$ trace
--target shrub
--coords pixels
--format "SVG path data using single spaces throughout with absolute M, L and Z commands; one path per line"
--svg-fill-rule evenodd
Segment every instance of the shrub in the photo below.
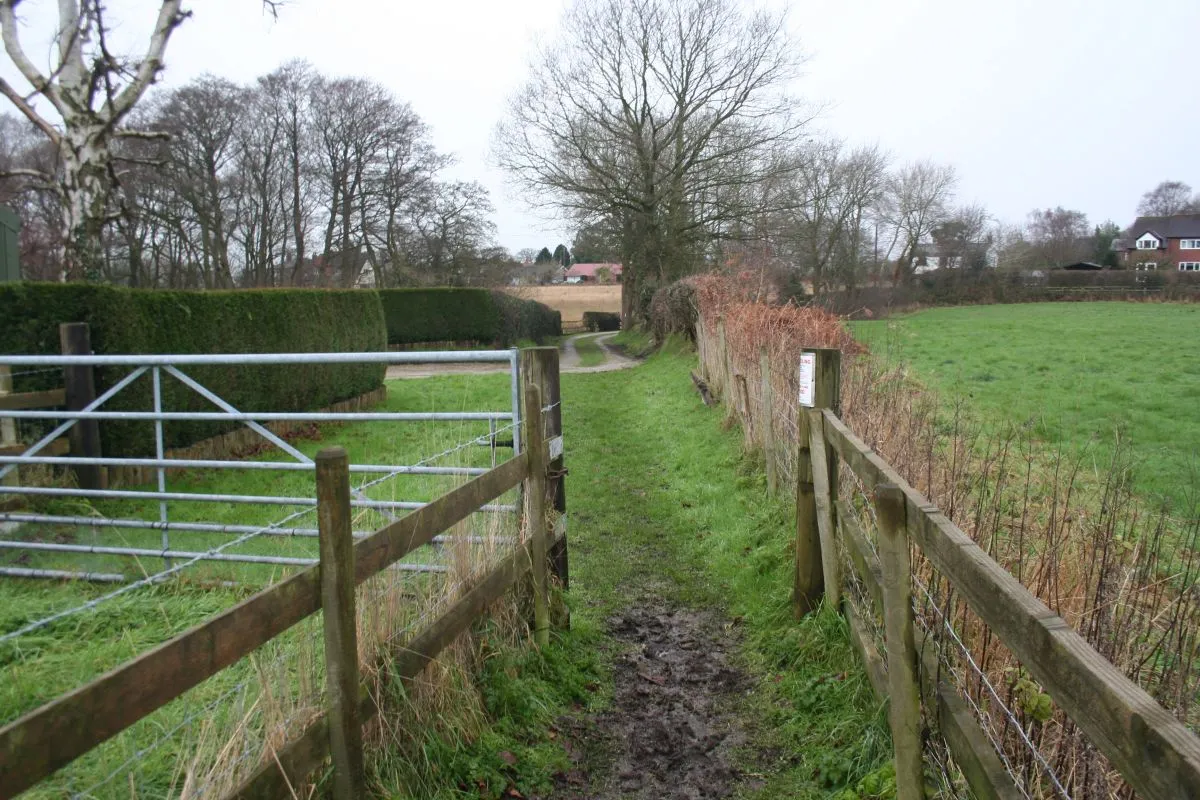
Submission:
M 364 352 L 384 349 L 384 318 L 377 294 L 365 291 L 271 290 L 199 292 L 140 290 L 81 284 L 20 283 L 0 286 L 0 353 L 55 354 L 60 352 L 58 325 L 63 322 L 87 322 L 96 354 L 306 352 Z M 299 411 L 316 409 L 382 386 L 384 365 L 296 365 L 292 366 L 202 366 L 181 370 L 242 411 Z M 101 426 L 103 451 L 109 456 L 144 456 L 154 453 L 154 431 L 152 423 L 105 421 Z M 181 447 L 237 426 L 228 423 L 168 422 L 163 425 L 167 447 Z M 162 374 L 163 408 L 170 411 L 213 410 L 212 404 L 168 374 Z M 149 410 L 152 406 L 151 380 L 145 376 L 104 405 L 109 410 Z M 103 392 L 129 373 L 127 367 L 105 367 L 96 369 L 96 392 Z M 60 375 L 34 375 L 19 391 L 61 385 Z
M 696 295 L 694 286 L 687 278 L 656 290 L 651 302 L 650 311 L 651 330 L 657 342 L 664 342 L 671 334 L 682 334 L 695 341 L 698 316 Z
M 386 321 L 388 344 L 397 345 L 433 342 L 492 342 L 496 340 L 501 323 L 501 313 L 489 290 L 481 289 L 440 287 L 436 288 L 386 289 L 378 291 Z
M 511 346 L 521 340 L 532 340 L 540 344 L 553 337 L 562 335 L 561 313 L 537 301 L 518 298 L 500 291 L 492 291 L 491 295 L 499 313 L 499 324 L 495 339 L 496 343 L 501 346 Z
M 615 331 L 620 330 L 621 318 L 619 314 L 611 312 L 602 312 L 588 311 L 583 313 L 582 322 L 585 328 L 589 331 Z

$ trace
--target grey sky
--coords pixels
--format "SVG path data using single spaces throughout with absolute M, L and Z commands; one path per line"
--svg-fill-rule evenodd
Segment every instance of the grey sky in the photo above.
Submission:
M 1109 218 L 1130 225 L 1139 195 L 1164 179 L 1179 179 L 1200 187 L 1200 103 L 1193 97 L 1198 80 L 1196 35 L 1200 33 L 1200 0 L 1119 1 L 1111 0 L 780 0 L 789 10 L 789 23 L 809 60 L 794 90 L 825 108 L 814 127 L 855 143 L 877 143 L 900 161 L 927 157 L 956 166 L 960 176 L 960 201 L 982 203 L 999 219 L 1019 223 L 1032 208 L 1060 205 L 1085 211 L 1094 224 Z M 453 177 L 479 180 L 492 191 L 500 243 L 514 250 L 570 241 L 570 230 L 530 212 L 487 159 L 491 134 L 508 94 L 524 80 L 534 36 L 553 36 L 564 0 L 290 0 L 274 22 L 255 0 L 192 0 L 193 18 L 177 31 L 167 51 L 165 85 L 177 85 L 206 71 L 245 83 L 292 58 L 305 58 L 327 75 L 363 75 L 387 85 L 431 126 L 436 146 L 459 157 Z M 158 3 L 152 0 L 109 0 L 119 39 L 140 49 Z M 47 41 L 55 10 L 47 0 L 28 0 L 20 7 L 29 20 L 29 54 L 42 64 L 48 61 Z M 3 59 L 2 74 L 15 81 L 15 70 Z

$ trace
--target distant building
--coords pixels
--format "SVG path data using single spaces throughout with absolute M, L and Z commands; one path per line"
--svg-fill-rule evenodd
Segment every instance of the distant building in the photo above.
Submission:
M 1113 249 L 1119 253 L 1122 266 L 1141 271 L 1168 269 L 1184 272 L 1200 272 L 1200 214 L 1182 214 L 1164 217 L 1139 217 L 1123 237 L 1114 241 Z
M 622 265 L 615 263 L 579 263 L 569 267 L 564 274 L 565 283 L 589 283 L 608 284 L 621 282 Z

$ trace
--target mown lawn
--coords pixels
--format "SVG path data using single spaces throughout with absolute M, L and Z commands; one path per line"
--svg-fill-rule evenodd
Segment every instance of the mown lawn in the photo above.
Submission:
M 1137 487 L 1144 496 L 1164 499 L 1176 505 L 1195 502 L 1200 479 L 1200 306 L 1140 303 L 1102 302 L 1000 305 L 934 309 L 888 320 L 853 323 L 853 332 L 879 356 L 910 363 L 920 381 L 941 392 L 947 404 L 961 397 L 987 422 L 1027 424 L 1045 444 L 1075 449 L 1086 448 L 1103 470 L 1111 458 L 1118 438 L 1127 445 L 1137 465 Z

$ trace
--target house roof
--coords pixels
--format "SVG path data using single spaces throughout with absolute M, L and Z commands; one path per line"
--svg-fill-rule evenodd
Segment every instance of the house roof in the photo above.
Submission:
M 597 273 L 601 269 L 608 269 L 612 277 L 620 276 L 622 272 L 622 265 L 617 263 L 579 263 L 571 266 L 565 273 L 565 277 L 580 277 L 595 278 Z
M 1161 239 L 1188 238 L 1200 238 L 1200 214 L 1181 214 L 1171 216 L 1139 217 L 1129 230 L 1129 240 L 1135 241 L 1145 233 L 1150 232 Z

